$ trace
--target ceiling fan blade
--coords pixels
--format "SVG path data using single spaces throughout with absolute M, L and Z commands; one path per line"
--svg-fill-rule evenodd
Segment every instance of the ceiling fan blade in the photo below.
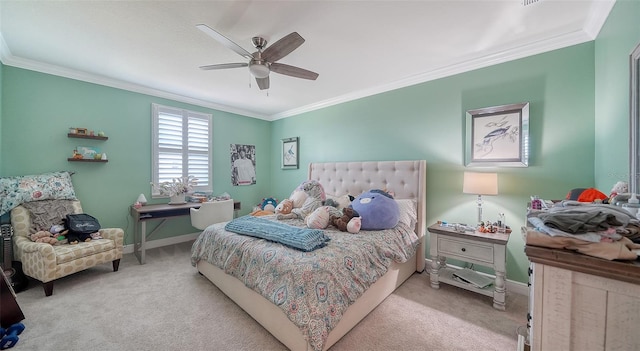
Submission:
M 305 41 L 297 32 L 293 32 L 288 35 L 282 38 L 271 45 L 264 50 L 262 54 L 262 58 L 272 63 L 284 57 L 293 51 L 305 42 Z
M 264 78 L 256 78 L 256 81 L 261 91 L 269 88 L 269 78 L 268 76 Z
M 299 78 L 311 80 L 315 80 L 320 75 L 314 72 L 293 66 L 288 65 L 279 63 L 272 63 L 270 66 L 271 71 L 281 74 Z
M 248 59 L 252 59 L 253 58 L 252 54 L 222 34 L 214 30 L 208 26 L 204 24 L 197 24 L 196 27 L 216 40 L 222 44 L 240 55 Z
M 247 67 L 249 63 L 227 63 L 223 64 L 217 64 L 201 66 L 199 68 L 203 70 L 208 70 L 227 69 L 232 68 Z

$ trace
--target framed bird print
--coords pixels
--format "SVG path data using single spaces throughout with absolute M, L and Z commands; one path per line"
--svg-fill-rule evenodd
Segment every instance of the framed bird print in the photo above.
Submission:
M 529 102 L 520 103 L 470 110 L 466 112 L 466 131 L 465 166 L 470 167 L 528 167 L 529 145 Z
M 281 169 L 299 169 L 299 137 L 294 137 L 292 138 L 281 139 L 282 145 L 282 158 Z

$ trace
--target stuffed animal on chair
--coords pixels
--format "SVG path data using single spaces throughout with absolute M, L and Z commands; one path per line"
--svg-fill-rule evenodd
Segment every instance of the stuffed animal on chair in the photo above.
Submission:
M 35 242 L 42 243 L 47 243 L 53 245 L 57 244 L 58 240 L 51 235 L 53 234 L 47 231 L 39 231 L 30 235 L 30 239 Z

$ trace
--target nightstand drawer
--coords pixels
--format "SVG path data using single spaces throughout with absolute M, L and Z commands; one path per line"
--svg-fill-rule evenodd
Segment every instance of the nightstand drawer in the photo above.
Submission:
M 454 255 L 459 257 L 468 258 L 488 263 L 493 265 L 494 259 L 493 245 L 482 245 L 474 243 L 464 242 L 449 239 L 440 237 L 438 240 L 438 252 L 445 256 L 450 255 Z

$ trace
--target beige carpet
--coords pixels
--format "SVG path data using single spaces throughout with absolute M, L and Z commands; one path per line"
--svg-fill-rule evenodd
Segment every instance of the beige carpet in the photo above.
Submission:
M 286 350 L 281 344 L 192 267 L 189 260 L 190 243 L 147 250 L 147 264 L 139 265 L 134 255 L 125 255 L 117 272 L 112 272 L 110 263 L 60 279 L 55 283 L 53 296 L 45 297 L 40 283 L 31 280 L 28 290 L 18 293 L 18 302 L 26 317 L 23 322 L 26 328 L 13 350 L 138 350 Z M 376 350 L 517 350 L 517 327 L 526 324 L 527 297 L 515 294 L 507 294 L 507 311 L 503 312 L 493 309 L 491 298 L 443 284 L 439 290 L 430 289 L 427 273 L 415 274 L 344 337 L 332 347 L 331 351 Z

